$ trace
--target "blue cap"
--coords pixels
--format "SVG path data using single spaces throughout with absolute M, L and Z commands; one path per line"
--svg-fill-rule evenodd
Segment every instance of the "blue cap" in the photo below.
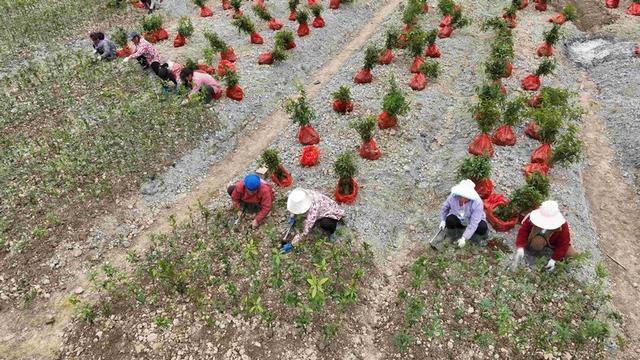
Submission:
M 260 186 L 260 177 L 254 174 L 251 174 L 246 176 L 243 180 L 246 189 L 253 192 L 254 191 L 258 190 Z

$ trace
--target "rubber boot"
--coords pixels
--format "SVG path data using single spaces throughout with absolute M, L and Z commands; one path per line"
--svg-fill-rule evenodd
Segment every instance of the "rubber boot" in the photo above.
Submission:
M 483 235 L 475 234 L 471 236 L 470 242 L 472 242 L 477 245 L 482 247 L 486 247 L 488 242 L 488 230 L 487 233 Z
M 464 229 L 451 229 L 447 228 L 446 231 L 446 238 L 448 238 L 451 243 L 455 243 L 456 242 L 461 238 L 463 233 L 464 233 Z
M 446 236 L 446 230 L 442 230 L 433 240 L 430 244 L 430 245 L 433 249 L 438 251 L 441 250 L 442 246 L 442 242 L 443 242 Z

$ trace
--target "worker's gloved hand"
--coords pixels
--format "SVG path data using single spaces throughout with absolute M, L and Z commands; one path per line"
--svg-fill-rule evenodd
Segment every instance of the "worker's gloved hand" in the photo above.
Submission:
M 259 224 L 257 220 L 255 218 L 252 222 L 251 227 L 252 225 L 252 229 L 254 229 L 258 228 Z
M 183 106 L 185 105 L 189 102 L 188 99 L 185 99 L 179 104 Z
M 294 226 L 296 224 L 296 220 L 295 217 L 289 217 L 288 220 L 288 224 L 292 226 Z
M 521 260 L 523 259 L 524 255 L 524 248 L 517 248 L 516 253 L 515 252 L 512 268 L 513 272 L 514 271 L 516 270 Z
M 446 226 L 446 224 L 444 220 L 440 222 L 439 226 L 439 230 L 444 230 Z
M 463 237 L 461 237 L 457 242 L 457 246 L 460 248 L 464 247 L 466 243 L 466 239 Z
M 129 57 L 127 57 L 123 59 L 123 62 L 125 62 L 129 61 Z
M 290 252 L 293 248 L 293 245 L 290 243 L 286 243 L 282 245 L 281 249 L 281 253 L 285 254 Z
M 550 259 L 544 269 L 548 272 L 553 272 L 555 269 L 555 260 L 551 259 Z

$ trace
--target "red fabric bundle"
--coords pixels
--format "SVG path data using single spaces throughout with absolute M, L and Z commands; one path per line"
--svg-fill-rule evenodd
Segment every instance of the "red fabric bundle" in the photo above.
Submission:
M 534 74 L 530 74 L 523 79 L 521 83 L 523 89 L 525 90 L 532 91 L 536 91 L 540 88 L 541 82 L 540 83 L 540 78 Z
M 369 69 L 361 69 L 354 77 L 354 82 L 357 83 L 362 84 L 369 83 L 372 81 L 372 77 L 371 72 Z
M 439 49 L 435 43 L 433 44 L 428 46 L 425 53 L 425 56 L 432 58 L 437 58 L 441 57 L 441 54 Z
M 312 146 L 304 146 L 300 160 L 300 165 L 303 166 L 310 167 L 318 164 L 319 160 L 320 153 L 320 149 L 316 146 L 310 145 Z
M 472 143 L 469 144 L 468 148 L 468 152 L 474 155 L 481 156 L 485 153 L 492 157 L 494 153 L 493 147 L 490 136 L 485 133 L 482 133 L 475 138 Z
M 154 44 L 158 42 L 157 36 L 155 32 L 144 32 L 143 35 L 144 39 L 153 44 Z
M 526 178 L 528 178 L 535 172 L 540 172 L 542 175 L 547 176 L 549 171 L 549 167 L 547 164 L 541 163 L 529 163 L 523 170 L 523 172 Z
M 412 90 L 419 91 L 423 90 L 426 86 L 427 85 L 427 81 L 426 76 L 422 73 L 416 73 L 418 74 L 414 74 L 409 83 L 410 86 Z
M 298 135 L 299 142 L 303 145 L 314 145 L 319 143 L 320 139 L 319 135 L 315 129 L 310 125 L 306 125 L 301 127 L 300 127 Z
M 213 12 L 206 6 L 204 6 L 200 8 L 200 16 L 203 17 L 209 17 L 213 15 Z
M 563 14 L 562 13 L 550 18 L 548 21 L 559 25 L 563 25 L 566 21 L 566 16 Z
M 400 35 L 398 41 L 397 48 L 401 49 L 405 49 L 407 45 L 407 35 L 404 33 Z
M 637 46 L 635 49 L 635 54 L 640 56 L 640 46 Z
M 237 56 L 236 56 L 233 48 L 230 47 L 226 50 L 221 52 L 220 55 L 222 60 L 226 60 L 233 63 L 237 61 Z
M 627 14 L 635 16 L 640 16 L 640 3 L 636 2 L 632 2 L 634 3 L 631 3 L 626 11 Z
M 263 44 L 264 41 L 260 34 L 256 32 L 250 34 L 250 42 L 253 44 Z
M 391 49 L 386 49 L 380 54 L 379 59 L 379 64 L 383 65 L 387 65 L 391 63 L 394 57 L 393 53 Z
M 274 172 L 271 176 L 271 180 L 276 184 L 281 187 L 287 187 L 291 185 L 293 181 L 291 174 L 285 169 L 283 165 L 279 164 L 281 165 L 278 166 L 280 170 L 285 176 L 282 180 L 277 177 L 275 173 Z
M 493 189 L 494 187 L 492 182 L 490 178 L 486 178 L 478 181 L 474 181 L 476 185 L 475 186 L 475 190 L 482 199 L 486 199 L 493 193 Z
M 317 2 L 317 0 L 308 0 L 307 2 L 310 7 L 316 4 Z
M 315 17 L 312 23 L 312 26 L 315 28 L 322 28 L 325 26 L 325 22 L 323 18 L 320 16 L 316 16 L 318 17 Z
M 540 57 L 549 57 L 553 55 L 553 49 L 552 45 L 546 42 L 543 42 L 537 49 L 537 55 Z
M 212 66 L 205 64 L 198 64 L 197 66 L 198 70 L 205 72 L 210 75 L 214 75 L 215 74 L 215 70 Z
M 503 75 L 501 76 L 504 78 L 508 78 L 512 75 L 513 67 L 512 63 L 511 62 L 507 62 L 505 65 L 505 70 Z
M 351 185 L 353 190 L 352 190 L 351 194 L 340 194 L 339 183 L 336 187 L 335 194 L 335 198 L 337 202 L 342 203 L 350 204 L 354 202 L 357 196 L 358 192 L 358 186 L 354 179 L 350 179 Z
M 242 89 L 237 85 L 236 85 L 232 88 L 227 88 L 226 91 L 226 95 L 227 97 L 237 101 L 241 101 L 243 98 L 244 94 Z
M 453 31 L 453 27 L 449 26 L 444 26 L 446 27 L 441 27 L 438 33 L 438 38 L 442 39 L 445 38 L 449 38 L 451 35 Z
M 145 4 L 140 1 L 134 4 L 134 6 L 135 8 L 140 9 L 146 9 Z
M 127 45 L 126 45 L 121 49 L 116 51 L 116 56 L 122 58 L 123 58 L 127 57 L 133 53 L 132 49 Z
M 226 75 L 228 70 L 229 71 L 234 73 L 237 72 L 235 65 L 235 64 L 227 60 L 221 60 L 218 65 L 217 68 L 217 74 L 220 78 Z
M 288 18 L 291 21 L 295 21 L 297 16 L 297 14 L 296 10 L 292 10 L 289 15 Z
M 273 64 L 273 56 L 271 52 L 266 52 L 259 55 L 258 62 L 259 65 L 269 65 Z
M 503 125 L 496 129 L 492 137 L 493 144 L 500 146 L 513 146 L 516 142 L 516 138 L 513 130 L 510 125 Z
M 388 115 L 387 112 L 383 112 L 379 115 L 378 120 L 378 127 L 381 129 L 385 129 L 395 127 L 397 124 L 397 117 Z
M 540 137 L 538 133 L 537 132 L 537 127 L 535 122 L 531 121 L 527 126 L 525 129 L 525 134 L 531 138 L 536 140 L 540 140 Z
M 429 7 L 427 3 L 425 2 L 423 5 L 423 6 L 422 10 L 424 14 L 428 13 L 429 9 Z
M 180 47 L 184 46 L 186 41 L 185 37 L 180 34 L 177 34 L 173 42 L 173 46 L 176 47 Z
M 230 0 L 222 0 L 222 6 L 224 10 L 228 10 L 232 8 L 231 7 Z
M 501 205 L 505 205 L 509 203 L 509 200 L 505 196 L 501 194 L 493 193 L 484 201 L 484 205 L 487 221 L 491 224 L 495 231 L 500 232 L 505 232 L 510 230 L 515 227 L 518 221 L 518 216 L 514 216 L 513 218 L 506 221 L 501 220 L 494 215 L 495 208 Z
M 268 21 L 268 28 L 274 31 L 280 30 L 283 26 L 282 22 L 279 21 L 274 18 L 273 18 Z
M 507 23 L 508 27 L 512 29 L 515 28 L 516 28 L 517 25 L 516 16 L 508 16 L 506 13 L 505 15 L 504 13 L 503 18 Z
M 528 0 L 522 0 L 520 6 L 519 5 L 518 9 L 521 10 L 525 9 L 528 5 Z
M 540 101 L 542 97 L 543 96 L 539 93 L 537 93 L 528 100 L 528 104 L 531 108 L 532 107 L 536 108 L 540 106 Z
M 308 35 L 311 32 L 307 23 L 301 23 L 303 24 L 299 24 L 299 26 L 297 30 L 297 34 L 299 37 L 303 37 Z
M 543 12 L 547 10 L 547 3 L 542 3 L 538 1 L 536 1 L 535 8 L 537 10 Z
M 617 8 L 619 5 L 619 0 L 606 0 L 605 2 L 605 6 L 608 8 Z
M 422 57 L 420 56 L 416 56 L 411 66 L 410 71 L 412 73 L 419 73 L 419 69 L 424 63 L 424 61 Z
M 169 34 L 168 33 L 164 28 L 159 28 L 161 29 L 156 30 L 154 34 L 155 34 L 157 41 L 161 41 L 165 40 L 169 38 Z
M 452 20 L 452 16 L 450 15 L 445 15 L 441 20 L 439 27 L 447 27 L 451 25 Z
M 340 0 L 330 0 L 329 4 L 329 8 L 332 9 L 338 9 L 340 6 Z
M 351 100 L 347 102 L 346 103 L 338 99 L 335 99 L 333 103 L 333 110 L 336 112 L 344 114 L 353 110 L 353 103 Z
M 370 160 L 376 160 L 380 158 L 382 152 L 378 148 L 375 139 L 371 138 L 369 141 L 362 143 L 359 149 L 359 155 L 363 158 Z
M 549 166 L 552 153 L 551 146 L 550 144 L 542 144 L 536 149 L 534 151 L 531 156 L 530 162 L 533 163 L 540 163 L 545 164 Z
M 290 42 L 285 45 L 285 49 L 288 50 L 290 50 L 296 48 L 296 43 L 293 41 Z

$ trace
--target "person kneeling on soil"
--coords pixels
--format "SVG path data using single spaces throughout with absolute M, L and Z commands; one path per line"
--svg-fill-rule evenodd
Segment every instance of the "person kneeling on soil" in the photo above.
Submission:
M 116 56 L 116 48 L 115 44 L 111 41 L 105 38 L 104 33 L 100 32 L 92 32 L 89 36 L 93 43 L 94 53 L 98 55 L 101 60 L 113 60 Z
M 335 201 L 317 191 L 298 188 L 292 191 L 288 197 L 287 202 L 287 209 L 290 213 L 288 223 L 293 227 L 296 223 L 296 215 L 304 215 L 303 232 L 294 236 L 292 242 L 283 244 L 282 251 L 286 253 L 290 251 L 303 237 L 307 236 L 313 228 L 318 228 L 326 233 L 330 241 L 335 241 L 335 233 L 338 222 L 344 218 L 345 212 Z
M 159 66 L 157 74 L 160 79 L 164 81 L 172 82 L 176 89 L 181 82 L 180 78 L 180 74 L 183 68 L 180 64 L 172 62 L 173 61 L 169 61 Z
M 227 188 L 227 192 L 231 196 L 234 208 L 238 210 L 238 220 L 245 212 L 258 212 L 251 224 L 252 228 L 256 229 L 268 214 L 271 210 L 274 197 L 272 187 L 258 176 L 254 174 L 249 174 L 235 184 L 237 185 L 232 185 Z
M 159 63 L 159 55 L 157 49 L 150 43 L 143 38 L 140 34 L 136 33 L 132 33 L 129 37 L 135 46 L 135 52 L 122 60 L 126 62 L 132 59 L 136 59 L 145 70 L 151 66 L 153 62 Z
M 522 224 L 517 234 L 516 243 L 515 265 L 517 266 L 520 261 L 524 256 L 525 248 L 535 254 L 539 254 L 546 248 L 552 249 L 552 255 L 544 269 L 551 272 L 555 269 L 555 263 L 567 257 L 573 257 L 578 254 L 571 244 L 570 233 L 568 224 L 563 216 L 560 212 L 557 201 L 544 201 L 538 209 L 534 210 L 523 219 Z
M 471 180 L 465 179 L 451 189 L 451 193 L 442 206 L 440 218 L 441 220 L 439 227 L 441 234 L 446 228 L 446 232 L 441 236 L 438 242 L 444 240 L 445 236 L 453 242 L 457 239 L 457 247 L 463 247 L 468 239 L 479 242 L 487 238 L 488 228 L 482 200 L 475 190 L 475 185 Z
M 222 94 L 222 89 L 220 86 L 212 76 L 202 71 L 195 71 L 191 69 L 182 69 L 180 76 L 181 81 L 186 85 L 192 89 L 189 95 L 189 100 L 191 98 L 202 90 L 205 94 L 205 102 L 208 103 L 213 99 L 219 99 Z M 188 99 L 185 99 L 182 103 L 183 105 L 187 103 Z

